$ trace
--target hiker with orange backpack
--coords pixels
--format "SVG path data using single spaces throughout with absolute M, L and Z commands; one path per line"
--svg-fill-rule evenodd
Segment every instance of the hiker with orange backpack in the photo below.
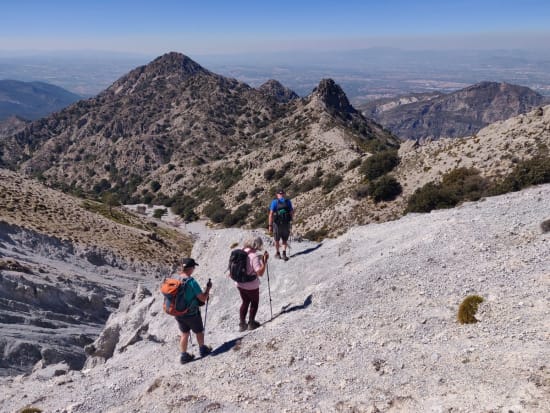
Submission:
M 286 261 L 289 259 L 286 252 L 288 245 L 288 239 L 290 235 L 291 222 L 294 214 L 294 209 L 290 199 L 286 198 L 284 189 L 279 189 L 276 194 L 276 199 L 272 200 L 269 210 L 268 223 L 269 221 L 268 232 L 274 236 L 276 253 L 275 258 L 282 259 Z M 282 240 L 282 255 L 281 257 L 279 241 Z
M 181 279 L 183 291 L 183 298 L 186 308 L 184 314 L 175 316 L 181 334 L 179 346 L 181 351 L 180 360 L 182 364 L 186 363 L 194 359 L 194 355 L 187 352 L 187 349 L 190 331 L 194 331 L 199 347 L 200 356 L 204 357 L 212 351 L 212 348 L 204 344 L 204 327 L 199 307 L 208 301 L 210 291 L 212 284 L 209 279 L 205 292 L 203 292 L 199 284 L 192 276 L 195 268 L 199 264 L 192 258 L 184 258 L 180 264 L 179 273 Z

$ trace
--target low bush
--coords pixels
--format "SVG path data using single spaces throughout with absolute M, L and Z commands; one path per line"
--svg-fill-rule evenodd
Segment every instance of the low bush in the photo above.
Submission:
M 186 221 L 194 221 L 198 219 L 198 215 L 196 213 L 194 209 L 198 205 L 198 201 L 194 198 L 190 196 L 179 193 L 173 196 L 171 200 L 171 209 L 173 213 L 182 217 Z
M 457 318 L 458 322 L 462 324 L 466 324 L 475 323 L 479 321 L 474 317 L 478 309 L 478 305 L 484 301 L 484 299 L 477 295 L 470 295 L 465 298 L 460 305 L 458 311 Z
M 429 212 L 436 209 L 452 208 L 462 201 L 474 201 L 479 199 L 483 196 L 487 195 L 490 187 L 490 183 L 479 175 L 479 171 L 473 168 L 458 168 L 443 175 L 441 183 L 431 182 L 416 190 L 409 198 L 405 212 Z
M 360 171 L 368 180 L 373 180 L 389 172 L 399 164 L 399 158 L 396 150 L 385 150 L 374 154 L 369 157 L 361 164 Z
M 311 230 L 307 231 L 304 235 L 304 239 L 305 238 L 311 241 L 319 242 L 323 240 L 326 236 L 328 233 L 328 229 L 324 227 L 318 230 Z
M 330 193 L 338 184 L 342 182 L 343 178 L 339 175 L 338 175 L 330 173 L 325 176 L 325 178 L 322 184 L 322 189 L 324 194 Z
M 205 215 L 209 218 L 215 223 L 219 223 L 223 222 L 225 218 L 230 212 L 226 209 L 223 201 L 219 198 L 213 198 L 205 207 L 203 211 Z
M 264 177 L 267 181 L 271 181 L 274 178 L 276 171 L 274 168 L 270 168 L 266 170 L 265 170 L 263 175 Z
M 153 213 L 153 217 L 159 219 L 163 218 L 161 217 L 165 215 L 166 215 L 168 211 L 164 208 L 156 208 Z
M 240 202 L 247 198 L 247 193 L 245 192 L 239 192 L 235 197 L 236 202 Z
M 493 195 L 503 194 L 510 192 L 518 191 L 529 186 L 550 183 L 550 157 L 546 156 L 538 156 L 531 159 L 518 162 L 510 174 L 504 178 L 504 180 L 496 185 L 492 192 Z
M 242 204 L 232 213 L 227 214 L 224 218 L 223 221 L 224 226 L 229 227 L 239 227 L 245 225 L 250 212 L 251 208 L 250 204 Z
M 400 183 L 393 177 L 389 175 L 385 175 L 370 183 L 368 187 L 368 191 L 369 195 L 373 198 L 374 202 L 389 201 L 393 200 L 402 193 L 402 187 Z

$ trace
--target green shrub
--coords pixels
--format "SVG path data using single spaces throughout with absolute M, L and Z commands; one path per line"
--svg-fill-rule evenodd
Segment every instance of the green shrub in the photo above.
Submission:
M 368 189 L 369 194 L 373 199 L 377 203 L 381 201 L 390 201 L 395 199 L 398 195 L 402 193 L 402 187 L 400 183 L 393 177 L 389 175 L 385 175 L 378 179 L 377 179 L 369 184 Z
M 146 193 L 143 197 L 142 199 L 143 203 L 147 204 L 148 205 L 152 204 L 152 202 L 154 198 L 153 194 L 149 193 Z
M 457 316 L 457 320 L 462 324 L 476 323 L 478 321 L 475 317 L 476 312 L 477 314 L 478 305 L 484 301 L 484 299 L 477 295 L 470 295 L 463 300 L 459 307 Z
M 233 168 L 225 167 L 221 168 L 215 170 L 211 175 L 213 180 L 220 183 L 223 191 L 225 191 L 241 179 L 242 174 L 239 168 Z
M 42 410 L 38 408 L 34 407 L 26 407 L 16 412 L 19 413 L 42 413 Z
M 282 189 L 289 188 L 292 184 L 292 180 L 288 177 L 284 177 L 279 181 L 278 186 L 280 188 L 284 188 Z
M 328 233 L 328 229 L 324 227 L 318 230 L 311 230 L 307 231 L 304 235 L 304 239 L 305 238 L 311 241 L 319 242 L 323 240 L 326 236 Z
M 276 172 L 277 171 L 273 168 L 268 168 L 270 169 L 265 170 L 263 175 L 264 177 L 267 181 L 271 181 L 273 179 Z
M 251 209 L 251 206 L 248 204 L 242 204 L 232 213 L 228 214 L 224 217 L 223 222 L 224 226 L 229 227 L 239 227 L 245 224 Z
M 101 179 L 99 183 L 96 183 L 93 187 L 93 191 L 97 194 L 99 194 L 111 188 L 111 184 L 108 180 L 104 179 Z
M 236 202 L 240 202 L 247 198 L 247 193 L 245 192 L 239 192 L 235 197 Z
M 324 182 L 318 176 L 314 176 L 305 180 L 300 183 L 296 183 L 294 189 L 296 193 L 300 193 L 307 192 L 321 185 Z
M 252 228 L 267 228 L 268 226 L 268 211 L 266 207 L 264 211 L 260 208 L 256 208 L 256 212 L 255 213 L 252 221 L 250 225 L 251 225 Z
M 153 192 L 157 192 L 161 187 L 161 184 L 157 181 L 153 181 L 150 183 L 150 187 Z
M 550 182 L 550 157 L 546 156 L 538 156 L 531 159 L 522 161 L 516 164 L 513 170 L 501 183 L 497 184 L 491 194 L 502 194 L 510 192 L 518 191 L 529 186 L 542 184 Z
M 441 187 L 440 185 L 431 182 L 416 190 L 409 198 L 405 212 L 420 212 L 425 213 L 437 209 L 451 208 L 457 205 L 459 201 L 456 195 Z
M 209 218 L 215 223 L 221 223 L 230 212 L 226 209 L 223 201 L 219 198 L 213 198 L 205 207 L 203 211 L 205 215 Z
M 481 198 L 487 192 L 488 184 L 486 180 L 480 176 L 479 171 L 474 168 L 468 168 L 462 167 L 450 171 L 442 176 L 441 186 L 456 194 L 457 197 L 461 200 L 475 201 Z
M 156 208 L 153 213 L 153 217 L 159 219 L 160 219 L 168 212 L 167 209 L 163 208 Z
M 416 190 L 409 199 L 405 212 L 429 212 L 435 209 L 451 208 L 463 201 L 474 201 L 479 199 L 488 193 L 490 186 L 488 181 L 480 176 L 478 171 L 473 168 L 458 168 L 443 175 L 441 183 L 431 182 Z
M 249 196 L 254 197 L 265 190 L 263 187 L 255 187 L 249 194 Z
M 119 198 L 117 194 L 109 191 L 103 193 L 101 198 L 103 203 L 107 205 L 109 208 L 109 212 L 112 216 L 112 207 L 121 206 Z
M 198 206 L 198 201 L 194 198 L 190 196 L 185 195 L 178 193 L 172 197 L 172 201 L 170 206 L 173 213 L 182 217 L 186 221 L 194 221 L 198 219 L 198 217 L 194 210 L 195 207 Z
M 331 174 L 326 175 L 322 185 L 323 193 L 327 194 L 328 193 L 332 191 L 338 184 L 342 182 L 343 178 L 341 176 L 337 175 L 331 173 Z
M 360 171 L 368 180 L 373 180 L 391 171 L 396 166 L 399 164 L 399 158 L 396 150 L 384 150 L 384 151 L 376 153 L 367 158 L 361 165 Z

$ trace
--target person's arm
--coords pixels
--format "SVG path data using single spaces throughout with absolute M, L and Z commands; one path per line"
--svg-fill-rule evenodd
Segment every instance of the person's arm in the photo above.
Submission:
M 268 231 L 271 232 L 272 232 L 273 226 L 273 211 L 270 205 L 270 209 L 268 219 Z
M 208 302 L 209 294 L 212 284 L 210 280 L 209 280 L 205 291 L 198 294 L 196 296 L 201 302 L 206 303 L 207 300 Z
M 267 261 L 269 257 L 269 255 L 267 251 L 265 251 L 263 255 L 260 257 L 256 257 L 259 261 L 259 266 L 257 263 L 254 267 L 256 275 L 260 277 L 263 276 L 267 266 Z

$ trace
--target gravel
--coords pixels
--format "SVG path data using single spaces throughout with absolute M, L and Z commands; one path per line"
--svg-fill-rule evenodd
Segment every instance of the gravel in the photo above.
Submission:
M 550 274 L 549 233 L 543 233 L 540 224 L 550 217 L 550 185 L 545 185 L 428 214 L 411 214 L 392 222 L 356 227 L 341 236 L 318 243 L 292 239 L 289 261 L 269 260 L 269 281 L 262 279 L 259 319 L 264 325 L 255 331 L 238 333 L 239 294 L 225 273 L 231 245 L 262 232 L 233 229 L 213 230 L 196 223 L 185 228 L 197 237 L 192 255 L 200 264 L 194 275 L 203 287 L 210 277 L 214 284 L 208 308 L 206 342 L 214 347 L 213 355 L 180 366 L 176 322 L 162 312 L 157 280 L 136 285 L 135 293 L 124 298 L 117 312 L 113 313 L 96 345 L 113 339 L 115 346 L 112 358 L 90 357 L 84 369 L 59 375 L 41 373 L 40 369 L 29 375 L 2 379 L 0 410 L 8 412 L 30 405 L 49 412 L 212 412 L 302 411 L 321 412 L 550 412 Z M 462 325 L 455 320 L 460 301 L 472 293 L 484 297 L 477 314 L 478 323 Z M 270 316 L 269 294 L 272 300 L 273 320 Z M 195 338 L 190 350 L 198 354 Z M 115 339 L 107 332 L 120 331 Z

